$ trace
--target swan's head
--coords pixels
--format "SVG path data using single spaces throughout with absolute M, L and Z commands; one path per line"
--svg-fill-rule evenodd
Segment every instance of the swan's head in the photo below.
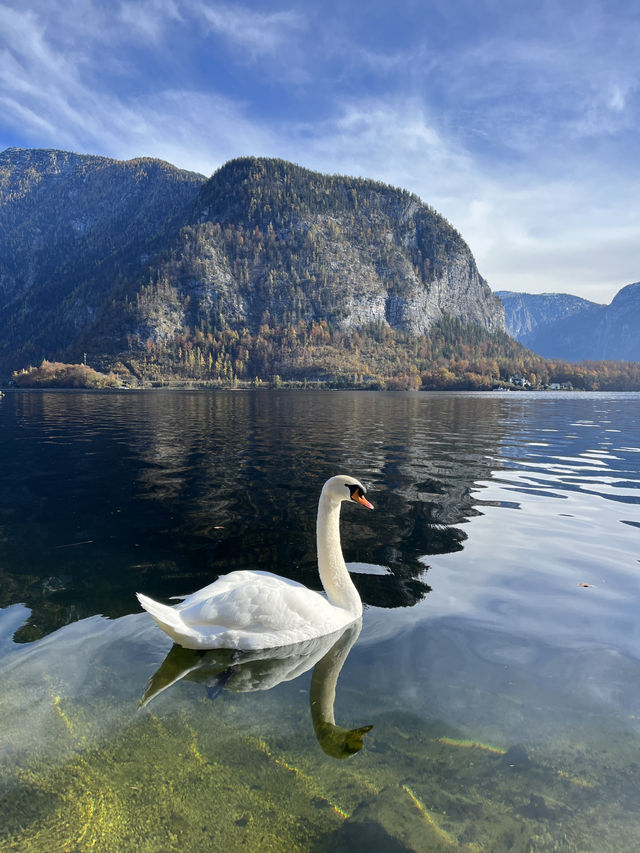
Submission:
M 339 475 L 333 477 L 326 482 L 321 493 L 338 502 L 350 500 L 355 502 L 370 509 L 374 508 L 372 504 L 365 498 L 366 490 L 360 482 L 351 476 L 345 475 Z

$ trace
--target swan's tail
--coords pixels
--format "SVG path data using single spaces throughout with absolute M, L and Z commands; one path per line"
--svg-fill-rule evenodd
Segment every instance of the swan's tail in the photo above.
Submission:
M 141 593 L 136 593 L 138 600 L 141 605 L 152 617 L 159 627 L 175 640 L 184 633 L 184 624 L 179 614 L 174 607 L 162 604 Z

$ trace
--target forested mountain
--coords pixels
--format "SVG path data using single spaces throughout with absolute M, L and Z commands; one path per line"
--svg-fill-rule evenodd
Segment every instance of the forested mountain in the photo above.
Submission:
M 623 287 L 609 305 L 602 305 L 565 294 L 528 294 L 503 291 L 497 293 L 505 305 L 507 331 L 518 341 L 543 356 L 561 358 L 571 361 L 592 360 L 617 360 L 640 361 L 640 282 Z
M 143 159 L 121 162 L 107 158 L 47 150 L 8 149 L 0 154 L 0 368 L 17 367 L 34 360 L 62 354 L 91 329 L 97 315 L 124 284 L 136 278 L 151 256 L 163 249 L 188 217 L 204 177 L 179 170 L 158 160 Z
M 479 275 L 471 253 L 459 234 L 438 214 L 409 193 L 369 181 L 317 174 L 283 161 L 246 158 L 227 163 L 209 180 L 151 159 L 124 162 L 63 152 L 10 149 L 0 154 L 0 358 L 6 371 L 45 358 L 78 358 L 84 353 L 107 360 L 143 352 L 187 353 L 197 334 L 206 338 L 230 330 L 255 336 L 261 327 L 278 328 L 317 323 L 343 331 L 381 326 L 419 336 L 441 318 L 452 317 L 493 331 L 504 328 L 502 306 Z
M 133 284 L 135 292 L 124 290 L 121 300 L 110 305 L 83 346 L 112 352 L 126 331 L 128 347 L 144 346 L 156 353 L 168 351 L 183 337 L 208 336 L 231 330 L 254 335 L 260 330 L 322 323 L 343 330 L 382 326 L 416 335 L 425 332 L 437 321 L 448 315 L 494 330 L 504 329 L 502 307 L 478 273 L 470 251 L 458 233 L 436 213 L 408 193 L 368 181 L 320 175 L 282 161 L 248 158 L 229 162 L 200 188 L 190 219 L 173 242 Z

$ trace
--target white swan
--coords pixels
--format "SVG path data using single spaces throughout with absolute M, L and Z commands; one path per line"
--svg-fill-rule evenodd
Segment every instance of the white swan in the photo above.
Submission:
M 324 483 L 319 502 L 317 520 L 317 544 L 318 570 L 327 598 L 296 582 L 268 572 L 256 571 L 236 571 L 222 577 L 173 606 L 161 604 L 142 594 L 137 594 L 140 604 L 176 643 L 191 649 L 229 648 L 243 650 L 265 649 L 298 643 L 340 630 L 359 618 L 362 613 L 362 603 L 344 562 L 340 542 L 339 515 L 342 501 L 351 500 L 373 510 L 361 483 L 349 476 L 338 475 Z

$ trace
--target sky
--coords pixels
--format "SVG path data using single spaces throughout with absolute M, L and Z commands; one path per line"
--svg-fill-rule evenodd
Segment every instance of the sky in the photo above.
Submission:
M 125 159 L 150 155 L 208 176 L 230 158 L 247 155 L 280 157 L 315 170 L 377 179 L 415 193 L 450 220 L 467 242 L 492 290 L 571 293 L 607 304 L 622 286 L 640 279 L 640 0 L 247 0 L 243 3 L 187 0 L 0 0 L 0 151 L 8 147 L 53 148 Z

